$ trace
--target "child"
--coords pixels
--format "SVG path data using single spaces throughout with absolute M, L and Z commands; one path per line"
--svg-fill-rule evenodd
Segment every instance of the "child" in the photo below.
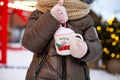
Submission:
M 83 2 L 80 0 L 65 0 L 58 3 L 58 0 L 37 0 L 37 9 L 33 12 L 32 13 L 29 18 L 28 23 L 25 30 L 22 41 L 22 45 L 26 48 L 34 53 L 32 61 L 27 72 L 26 79 L 27 80 L 73 80 L 90 80 L 89 75 L 89 70 L 85 62 L 94 61 L 100 58 L 102 54 L 102 47 L 101 45 L 95 29 L 94 26 L 93 20 L 91 18 L 88 14 L 89 12 L 89 7 L 87 3 Z M 83 46 L 87 46 L 86 49 L 87 50 L 83 57 L 80 58 L 79 56 L 75 57 L 72 55 L 68 55 L 64 56 L 58 55 L 55 46 L 54 35 L 57 30 L 59 27 L 60 23 L 65 24 L 66 22 L 66 27 L 71 29 L 74 30 L 75 33 L 82 35 L 84 42 L 84 43 L 79 40 L 77 40 L 81 42 L 77 42 L 76 45 L 80 43 L 82 44 L 86 43 L 87 44 Z M 80 52 L 77 54 L 81 54 L 81 49 L 80 49 L 76 52 Z M 40 63 L 40 70 L 37 68 Z M 75 53 L 70 53 L 73 54 Z

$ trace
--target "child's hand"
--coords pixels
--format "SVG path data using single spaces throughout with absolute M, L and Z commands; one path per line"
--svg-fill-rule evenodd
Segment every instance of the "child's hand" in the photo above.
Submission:
M 60 0 L 58 4 L 53 7 L 50 12 L 54 18 L 58 20 L 60 23 L 64 23 L 68 21 L 68 18 L 66 10 L 64 6 L 62 6 L 63 2 L 63 0 Z
M 87 53 L 88 47 L 86 43 L 86 41 L 85 43 L 82 39 L 75 36 L 76 37 L 73 37 L 69 39 L 70 47 L 70 51 L 72 56 L 76 58 L 81 58 Z

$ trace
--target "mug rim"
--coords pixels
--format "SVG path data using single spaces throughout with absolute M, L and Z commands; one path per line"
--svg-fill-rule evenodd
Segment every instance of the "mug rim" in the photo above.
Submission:
M 62 34 L 56 34 L 53 36 L 61 36 L 73 33 L 75 32 L 68 32 L 70 33 Z

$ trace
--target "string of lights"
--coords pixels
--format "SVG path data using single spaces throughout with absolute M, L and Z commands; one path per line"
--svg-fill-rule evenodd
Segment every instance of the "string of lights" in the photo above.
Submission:
M 107 58 L 108 59 L 113 58 L 120 59 L 120 49 L 119 51 L 120 47 L 120 30 L 119 26 L 120 28 L 120 24 L 114 17 L 110 19 L 107 21 L 107 24 L 101 24 L 96 27 L 97 30 L 102 44 L 103 45 L 103 49 L 104 55 L 103 53 L 103 58 Z
M 16 1 L 12 2 L 9 2 L 7 6 L 8 6 L 8 8 L 18 9 L 26 11 L 32 11 L 36 9 L 35 7 L 36 3 L 35 1 Z M 4 5 L 4 1 L 0 1 L 0 6 L 3 6 Z

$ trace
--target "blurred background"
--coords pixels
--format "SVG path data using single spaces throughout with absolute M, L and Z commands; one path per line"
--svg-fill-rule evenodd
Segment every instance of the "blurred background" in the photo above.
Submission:
M 21 39 L 25 29 L 27 21 L 31 12 L 35 10 L 36 0 L 0 0 L 0 80 L 25 80 L 25 78 L 26 72 L 30 63 L 31 62 L 33 53 L 25 49 L 21 44 Z M 94 21 L 95 27 L 96 29 L 102 45 L 103 47 L 103 53 L 102 57 L 98 60 L 94 62 L 87 63 L 89 67 L 91 80 L 120 80 L 120 4 L 119 6 L 120 0 L 82 0 L 85 2 L 89 4 L 90 4 L 90 10 L 91 8 L 90 14 Z

